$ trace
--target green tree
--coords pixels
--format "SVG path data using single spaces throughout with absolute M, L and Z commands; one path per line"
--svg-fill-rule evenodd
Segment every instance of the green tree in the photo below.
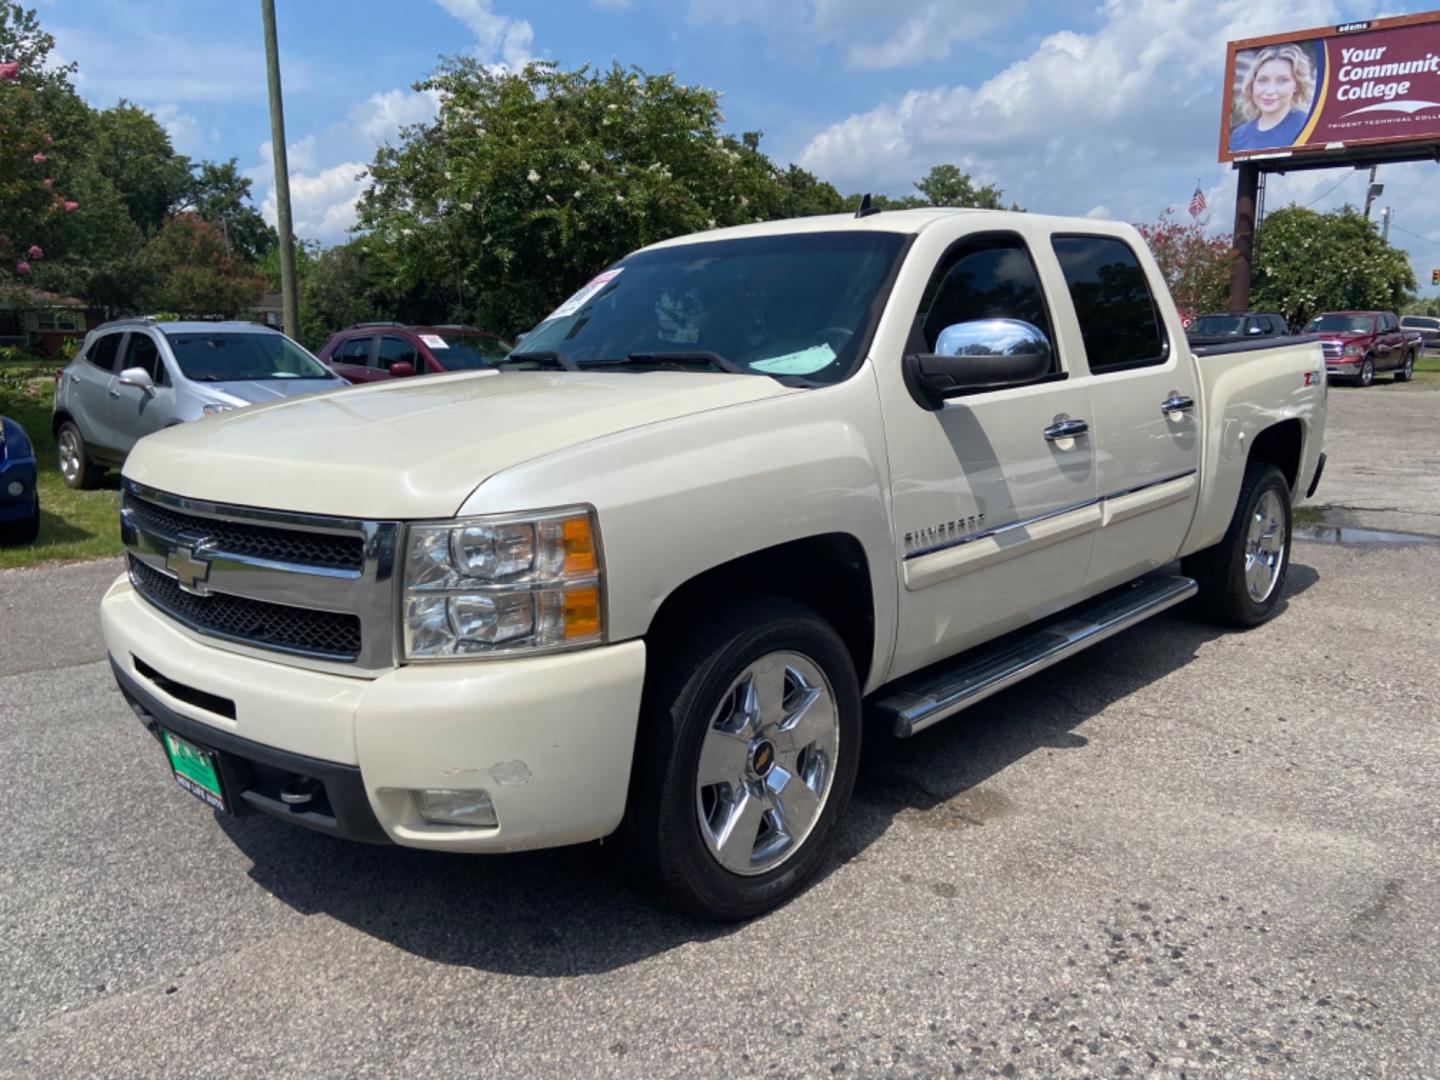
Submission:
M 755 146 L 723 133 L 716 92 L 616 64 L 605 71 L 563 71 L 551 63 L 534 63 L 518 74 L 494 72 L 471 58 L 454 58 L 416 88 L 437 94 L 442 105 L 436 121 L 405 129 L 400 146 L 380 149 L 370 170 L 372 184 L 360 202 L 360 223 L 395 253 L 395 293 L 425 304 L 427 319 L 471 321 L 500 332 L 524 331 L 611 260 L 633 249 L 674 235 L 775 217 L 785 197 L 773 164 Z
M 1292 204 L 1268 214 L 1257 235 L 1252 305 L 1261 309 L 1283 312 L 1293 325 L 1302 325 L 1315 313 L 1328 310 L 1400 310 L 1410 298 L 1417 285 L 1407 254 L 1382 239 L 1375 225 L 1350 206 L 1324 214 Z
M 820 180 L 808 171 L 793 164 L 777 177 L 782 190 L 777 216 L 783 218 L 800 217 L 843 212 L 845 208 L 845 200 L 830 183 Z
M 186 212 L 172 217 L 148 245 L 156 267 L 158 280 L 151 299 L 157 308 L 198 317 L 222 316 L 235 317 L 251 312 L 264 289 L 264 279 L 248 265 L 234 258 L 226 248 L 223 238 L 215 227 L 194 213 Z
M 278 234 L 265 221 L 250 202 L 252 180 L 239 171 L 236 157 L 222 163 L 204 161 L 192 166 L 193 178 L 185 200 L 188 207 L 219 229 L 230 251 L 248 262 L 257 263 L 278 244 Z
M 913 185 L 919 193 L 896 198 L 880 194 L 871 194 L 871 207 L 880 210 L 899 210 L 932 207 L 1003 209 L 1003 190 L 994 185 L 976 185 L 970 175 L 953 164 L 934 165 L 925 176 Z M 864 195 L 856 193 L 844 198 L 843 209 L 851 211 L 858 210 Z M 1024 209 L 1012 201 L 1008 209 L 1019 211 Z
M 415 299 L 396 294 L 392 277 L 396 257 L 377 237 L 363 236 L 344 244 L 310 254 L 304 261 L 308 263 L 301 271 L 301 340 L 309 349 L 318 350 L 331 333 L 358 322 L 400 318 L 419 322 L 428 321 L 419 312 Z
M 173 210 L 182 204 L 193 183 L 188 159 L 174 152 L 168 134 L 151 113 L 123 100 L 114 107 L 94 114 L 92 139 L 94 161 L 100 172 L 113 183 L 135 224 L 149 237 L 159 230 Z

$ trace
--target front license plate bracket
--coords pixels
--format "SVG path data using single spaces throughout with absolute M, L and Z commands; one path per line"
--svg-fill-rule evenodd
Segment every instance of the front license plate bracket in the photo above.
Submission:
M 162 729 L 161 738 L 176 782 L 184 790 L 222 814 L 229 812 L 217 756 L 214 752 L 196 745 L 181 737 Z

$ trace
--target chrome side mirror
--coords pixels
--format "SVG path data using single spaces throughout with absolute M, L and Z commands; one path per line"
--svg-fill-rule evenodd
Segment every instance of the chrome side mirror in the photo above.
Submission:
M 156 386 L 150 375 L 144 368 L 138 367 L 123 369 L 119 374 L 118 381 L 119 385 L 138 388 L 148 396 L 153 396 L 156 391 Z
M 962 393 L 999 389 L 1032 383 L 1050 374 L 1053 368 L 1053 349 L 1046 335 L 1037 327 L 1021 320 L 998 318 L 958 323 L 945 328 L 938 336 L 934 353 L 905 356 L 904 373 L 912 393 L 926 408 L 939 409 L 945 398 Z

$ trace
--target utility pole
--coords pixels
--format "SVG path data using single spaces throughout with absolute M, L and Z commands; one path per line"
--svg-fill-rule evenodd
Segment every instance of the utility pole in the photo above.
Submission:
M 260 0 L 265 42 L 272 134 L 272 153 L 274 166 L 277 210 L 277 230 L 279 235 L 283 325 L 284 334 L 297 339 L 300 330 L 297 284 L 282 96 L 278 54 L 274 0 Z
M 1388 236 L 1394 211 L 1392 207 L 1385 207 L 1380 210 L 1382 223 L 1381 232 L 1382 240 L 1388 243 Z
M 1369 220 L 1373 201 L 1384 192 L 1384 185 L 1376 183 L 1377 165 L 1371 165 L 1369 173 L 1369 180 L 1364 211 L 1364 215 L 1367 221 Z

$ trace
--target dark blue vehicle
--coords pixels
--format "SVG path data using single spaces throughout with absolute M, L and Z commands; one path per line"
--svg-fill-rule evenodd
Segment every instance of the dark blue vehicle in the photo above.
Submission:
M 34 541 L 38 533 L 40 508 L 37 487 L 37 465 L 31 440 L 22 427 L 9 417 L 0 416 L 0 545 L 27 544 Z

